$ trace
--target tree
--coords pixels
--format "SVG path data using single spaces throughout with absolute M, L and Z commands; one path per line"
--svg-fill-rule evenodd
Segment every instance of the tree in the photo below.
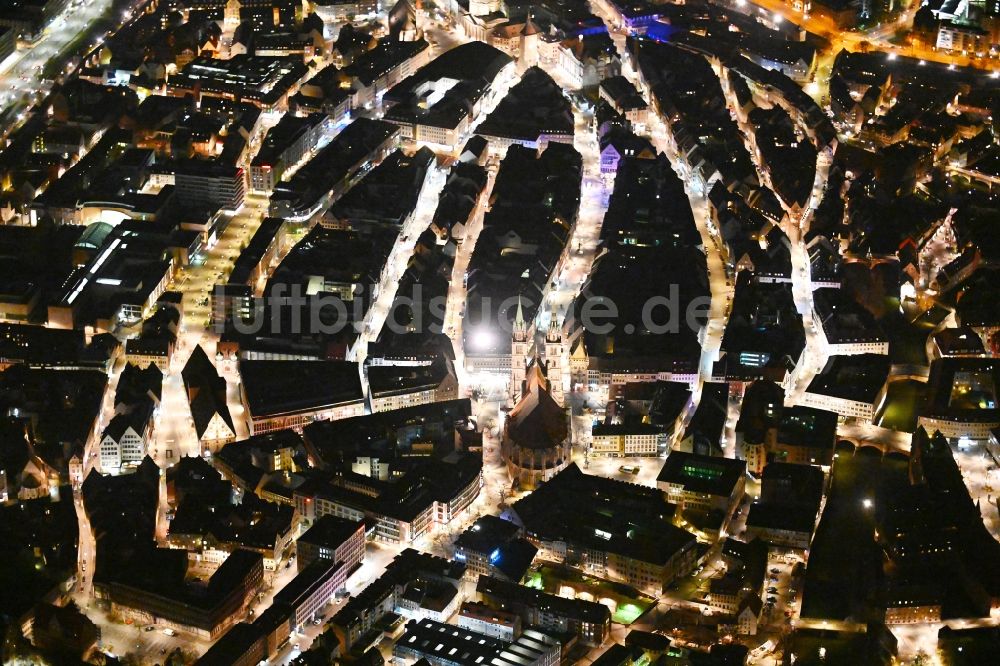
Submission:
M 923 37 L 927 37 L 936 34 L 939 23 L 938 19 L 935 17 L 930 5 L 924 5 L 915 13 L 913 23 L 913 30 Z

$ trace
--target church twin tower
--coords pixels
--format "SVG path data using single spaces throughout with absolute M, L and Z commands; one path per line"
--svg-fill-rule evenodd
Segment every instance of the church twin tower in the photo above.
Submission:
M 509 392 L 512 399 L 515 403 L 522 392 L 529 364 L 538 357 L 538 351 L 534 349 L 535 343 L 532 335 L 534 327 L 524 320 L 522 305 L 519 299 L 512 330 L 511 347 L 511 377 Z M 545 374 L 549 384 L 549 392 L 554 400 L 564 406 L 565 357 L 566 349 L 563 333 L 557 311 L 553 308 L 542 351 L 542 357 L 539 362 L 544 361 Z

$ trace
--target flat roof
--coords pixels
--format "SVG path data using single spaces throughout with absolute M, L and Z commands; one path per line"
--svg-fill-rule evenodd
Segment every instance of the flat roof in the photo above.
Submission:
M 492 515 L 484 515 L 475 521 L 475 523 L 458 536 L 454 543 L 456 549 L 470 550 L 479 553 L 489 554 L 504 544 L 516 538 L 521 528 L 514 523 Z
M 830 356 L 822 372 L 816 375 L 807 388 L 808 393 L 868 403 L 873 403 L 887 380 L 891 364 L 890 356 L 875 354 L 861 354 L 859 355 L 836 355 Z
M 919 415 L 932 418 L 954 419 L 969 422 L 1000 422 L 1000 359 L 967 357 L 946 357 L 932 361 L 928 382 L 928 397 Z
M 346 361 L 299 361 L 245 360 L 240 363 L 240 372 L 243 388 L 251 415 L 256 418 L 281 414 L 315 410 L 364 401 L 364 396 L 357 363 Z
M 627 558 L 659 565 L 666 564 L 675 554 L 693 546 L 696 540 L 692 534 L 671 524 L 676 506 L 667 501 L 661 490 L 583 473 L 574 462 L 510 508 L 532 537 L 564 541 L 580 547 L 617 554 Z
M 738 482 L 746 472 L 746 462 L 741 460 L 676 451 L 671 451 L 657 477 L 657 482 L 681 485 L 687 491 L 725 497 L 731 497 Z
M 485 663 L 507 645 L 506 642 L 453 625 L 445 624 L 428 619 L 412 620 L 407 623 L 405 632 L 396 642 L 393 652 L 410 651 L 427 656 L 435 662 L 476 665 Z
M 829 344 L 871 343 L 887 342 L 888 338 L 872 314 L 845 293 L 841 288 L 816 288 L 813 293 L 815 311 Z
M 783 409 L 778 427 L 777 439 L 780 444 L 795 446 L 827 446 L 832 447 L 837 428 L 838 414 L 834 412 L 802 406 L 795 406 Z
M 348 76 L 354 78 L 367 87 L 372 85 L 377 79 L 429 48 L 429 44 L 423 38 L 412 41 L 400 41 L 385 37 L 374 48 L 364 52 L 354 58 L 350 65 L 344 68 L 343 73 Z
M 471 41 L 444 52 L 417 72 L 400 82 L 385 94 L 383 100 L 389 107 L 384 116 L 385 120 L 447 128 L 453 128 L 470 115 L 473 105 L 488 92 L 495 78 L 503 68 L 512 62 L 509 55 L 481 41 Z
M 329 514 L 321 517 L 305 532 L 298 538 L 298 542 L 333 548 L 337 548 L 346 542 L 360 530 L 364 530 L 364 521 L 355 521 Z
M 253 166 L 275 166 L 283 152 L 300 140 L 306 133 L 330 119 L 328 115 L 321 113 L 313 113 L 303 117 L 297 116 L 291 113 L 285 113 L 275 126 L 269 129 L 252 163 Z
M 604 625 L 610 623 L 611 614 L 609 608 L 597 602 L 562 597 L 539 590 L 485 575 L 480 575 L 476 587 L 477 592 L 488 599 L 492 597 L 504 607 L 509 603 L 517 605 L 522 604 L 537 609 L 543 613 L 577 620 L 593 624 Z
M 310 563 L 279 591 L 274 595 L 273 604 L 286 604 L 296 609 L 300 606 L 342 568 L 348 565 L 343 562 L 335 562 L 329 559 L 320 557 Z

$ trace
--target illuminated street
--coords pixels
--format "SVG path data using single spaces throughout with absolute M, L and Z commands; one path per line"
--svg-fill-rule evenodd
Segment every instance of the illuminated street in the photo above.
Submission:
M 743 664 L 955 666 L 995 663 L 1000 615 L 1000 329 L 998 216 L 1000 70 L 997 8 L 976 4 L 758 0 L 553 3 L 532 7 L 490 2 L 301 3 L 287 0 L 164 4 L 125 0 L 24 0 L 1 10 L 0 129 L 0 534 L 5 550 L 4 656 L 11 664 L 120 663 L 132 666 L 389 664 Z M 363 306 L 350 332 L 300 328 L 300 296 Z M 522 301 L 533 319 L 509 333 L 494 304 Z M 696 314 L 683 330 L 660 329 L 652 312 L 665 302 L 672 322 Z M 243 329 L 265 310 L 271 325 Z

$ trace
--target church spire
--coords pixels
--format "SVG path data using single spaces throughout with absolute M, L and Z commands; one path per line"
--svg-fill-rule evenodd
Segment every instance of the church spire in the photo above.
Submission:
M 522 302 L 519 294 L 517 308 L 513 326 L 513 334 L 516 339 L 523 340 L 527 338 L 527 325 L 523 315 Z
M 549 325 L 546 337 L 547 341 L 552 342 L 557 342 L 561 340 L 562 333 L 557 310 L 554 304 L 551 312 Z

